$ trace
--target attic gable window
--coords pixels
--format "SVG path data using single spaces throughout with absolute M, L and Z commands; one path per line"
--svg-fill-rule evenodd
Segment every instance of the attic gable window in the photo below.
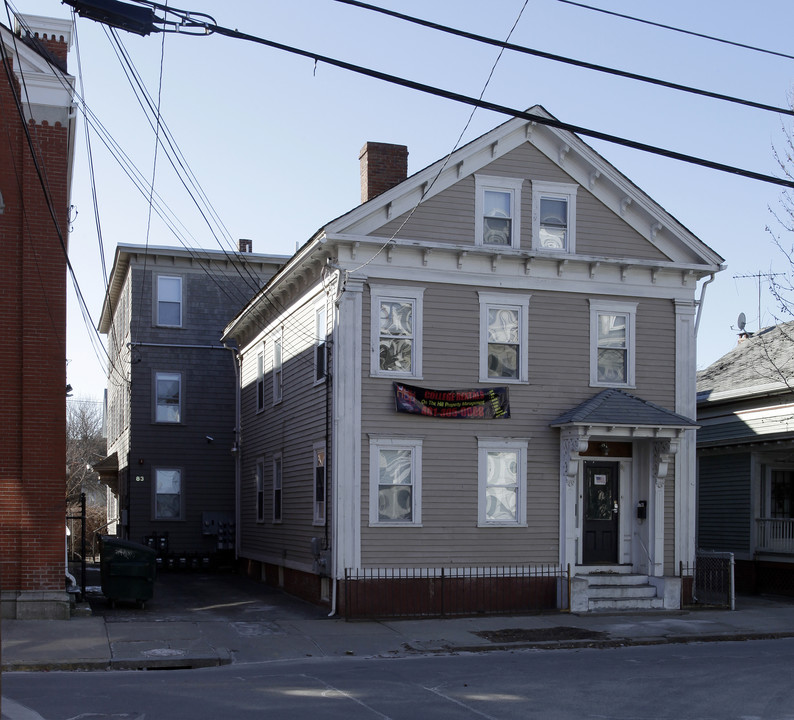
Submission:
M 520 238 L 521 220 L 520 216 L 522 179 L 475 175 L 475 244 L 479 246 L 501 248 L 520 248 Z
M 576 201 L 577 185 L 573 184 L 532 181 L 533 226 L 532 235 L 533 250 L 566 252 L 575 253 L 576 217 Z

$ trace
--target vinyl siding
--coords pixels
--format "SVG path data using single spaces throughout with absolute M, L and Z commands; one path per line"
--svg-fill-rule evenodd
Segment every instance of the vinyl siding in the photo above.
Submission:
M 362 328 L 364 349 L 362 392 L 362 564 L 366 566 L 539 563 L 556 562 L 559 555 L 559 431 L 548 426 L 557 416 L 601 390 L 589 386 L 589 303 L 586 295 L 533 291 L 529 306 L 529 384 L 509 384 L 511 419 L 486 421 L 431 418 L 395 413 L 391 379 L 369 377 L 369 294 L 365 291 Z M 423 379 L 414 383 L 436 389 L 486 386 L 479 382 L 479 290 L 494 292 L 493 287 L 478 288 L 431 284 L 424 286 Z M 423 436 L 422 527 L 369 527 L 369 438 L 369 434 Z M 477 528 L 477 436 L 529 437 L 527 477 L 527 528 Z M 674 309 L 671 301 L 641 300 L 637 316 L 637 389 L 629 391 L 671 409 L 674 403 Z
M 242 356 L 242 425 L 244 432 L 241 442 L 241 556 L 311 570 L 311 537 L 324 537 L 325 527 L 313 525 L 313 490 L 314 484 L 313 444 L 326 441 L 327 382 L 314 383 L 315 302 L 323 295 L 312 294 L 294 306 L 273 308 L 275 312 L 281 311 L 280 319 L 272 323 L 244 349 Z M 281 327 L 283 354 L 283 385 L 281 403 L 273 403 L 273 340 L 276 327 Z M 280 523 L 273 522 L 273 459 L 278 453 L 282 459 L 282 518 Z M 256 460 L 264 457 L 264 523 L 256 522 Z M 257 413 L 257 356 L 264 344 L 265 366 L 265 410 Z M 330 518 L 330 496 L 325 517 Z M 333 312 L 328 309 L 329 322 Z
M 468 245 L 474 245 L 475 221 L 474 209 L 475 195 L 474 175 L 470 175 L 444 191 L 422 203 L 411 215 L 405 214 L 391 221 L 378 230 L 377 236 L 392 237 L 395 233 L 404 238 Z M 577 198 L 576 254 L 645 259 L 667 260 L 668 258 L 592 195 L 586 188 L 578 186 Z M 523 250 L 531 250 L 532 216 L 532 180 L 565 183 L 573 183 L 572 179 L 531 145 L 524 144 L 480 170 L 477 174 L 515 178 L 525 178 L 521 194 L 521 244 Z
M 700 549 L 747 553 L 751 552 L 751 457 L 749 452 L 699 457 L 698 480 L 698 545 Z

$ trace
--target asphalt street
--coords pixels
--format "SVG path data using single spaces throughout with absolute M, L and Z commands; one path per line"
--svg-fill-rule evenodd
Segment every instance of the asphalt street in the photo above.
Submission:
M 4 716 L 12 720 L 206 720 L 262 718 L 350 720 L 440 718 L 468 718 L 568 720 L 790 720 L 794 717 L 794 686 L 791 681 L 794 664 L 794 639 L 550 651 L 535 649 L 395 658 L 313 658 L 296 661 L 252 663 L 189 671 L 82 673 L 10 673 L 3 677 Z

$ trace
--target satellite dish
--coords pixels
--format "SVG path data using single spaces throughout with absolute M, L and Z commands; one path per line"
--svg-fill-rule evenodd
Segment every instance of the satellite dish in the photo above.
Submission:
M 738 327 L 741 332 L 744 332 L 746 324 L 746 318 L 745 313 L 741 312 L 738 317 L 737 323 Z

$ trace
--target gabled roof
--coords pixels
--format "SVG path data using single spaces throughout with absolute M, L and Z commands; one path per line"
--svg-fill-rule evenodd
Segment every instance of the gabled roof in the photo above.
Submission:
M 522 249 L 481 247 L 472 244 L 437 243 L 397 236 L 390 238 L 388 244 L 435 254 L 457 253 L 459 265 L 461 252 L 473 258 L 487 257 L 494 271 L 501 258 L 524 264 L 524 274 L 538 257 L 559 277 L 563 264 L 575 262 L 587 267 L 591 277 L 599 265 L 618 269 L 623 280 L 629 268 L 637 267 L 649 272 L 650 283 L 656 283 L 657 273 L 665 271 L 676 287 L 690 286 L 699 279 L 722 269 L 723 258 L 694 235 L 573 132 L 514 117 L 384 192 L 324 225 L 285 263 L 281 269 L 229 324 L 224 333 L 225 339 L 245 332 L 257 323 L 255 310 L 266 298 L 283 293 L 286 297 L 291 278 L 311 275 L 312 269 L 330 262 L 338 262 L 338 246 L 347 245 L 355 266 L 357 248 L 368 242 L 376 257 L 385 246 L 383 227 L 395 219 L 410 213 L 421 204 L 522 146 L 528 143 L 648 241 L 665 260 L 544 252 L 529 248 Z M 535 116 L 554 117 L 538 104 L 528 111 Z
M 552 422 L 550 427 L 558 427 L 568 425 L 602 425 L 617 426 L 683 428 L 698 427 L 694 421 L 648 401 L 637 397 L 619 389 L 610 388 L 601 392 L 568 411 Z
M 697 267 L 701 276 L 721 269 L 723 258 L 699 239 L 579 137 L 570 131 L 530 122 L 522 118 L 513 118 L 408 178 L 400 184 L 328 223 L 315 237 L 352 234 L 357 235 L 372 233 L 389 220 L 410 211 L 419 203 L 429 199 L 524 143 L 528 142 L 625 221 L 673 262 Z M 554 119 L 541 105 L 536 105 L 527 112 Z
M 741 340 L 736 346 L 697 375 L 697 403 L 726 401 L 772 393 L 789 392 L 794 391 L 794 321 L 766 328 Z

